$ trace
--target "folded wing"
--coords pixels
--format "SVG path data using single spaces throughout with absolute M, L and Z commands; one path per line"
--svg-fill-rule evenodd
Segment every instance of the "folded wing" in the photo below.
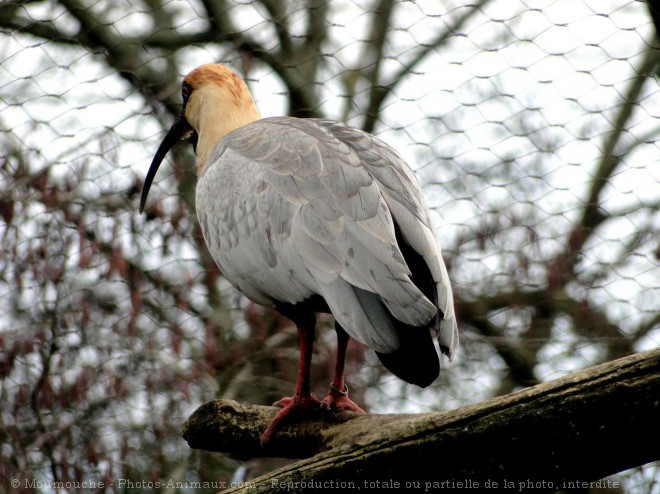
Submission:
M 442 351 L 451 358 L 458 341 L 451 288 L 440 250 L 432 231 L 426 202 L 412 172 L 395 151 L 369 134 L 337 122 L 282 117 L 262 120 L 242 127 L 226 136 L 213 153 L 208 166 L 198 185 L 197 200 L 215 205 L 200 214 L 200 222 L 211 252 L 228 279 L 249 297 L 262 304 L 283 302 L 294 304 L 314 295 L 322 296 L 338 323 L 353 337 L 381 354 L 395 355 L 405 346 L 428 344 L 426 337 L 417 335 L 411 340 L 409 332 L 436 329 Z M 211 183 L 224 183 L 221 194 Z M 413 353 L 405 352 L 405 359 L 413 358 Z M 230 200 L 222 194 L 233 194 Z

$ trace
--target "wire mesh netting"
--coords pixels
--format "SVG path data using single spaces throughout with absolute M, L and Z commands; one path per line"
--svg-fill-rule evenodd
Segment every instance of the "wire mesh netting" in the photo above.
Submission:
M 194 171 L 192 151 L 182 146 L 160 171 L 145 215 L 137 214 L 139 195 L 148 165 L 164 133 L 180 110 L 180 80 L 199 63 L 226 62 L 245 77 L 263 115 L 337 118 L 372 133 L 396 148 L 417 172 L 425 192 L 454 287 L 462 344 L 457 358 L 434 385 L 422 391 L 385 372 L 361 345 L 350 346 L 348 365 L 353 397 L 373 412 L 413 412 L 443 410 L 477 402 L 658 345 L 660 341 L 660 214 L 658 39 L 648 5 L 638 1 L 436 1 L 159 1 L 59 1 L 0 2 L 3 42 L 0 46 L 0 237 L 4 254 L 0 258 L 0 417 L 4 439 L 0 451 L 0 485 L 8 489 L 11 479 L 66 480 L 96 479 L 110 485 L 118 479 L 247 479 L 275 465 L 267 461 L 244 463 L 189 450 L 179 436 L 180 423 L 203 401 L 221 397 L 268 404 L 292 389 L 297 363 L 295 330 L 286 320 L 240 297 L 221 276 L 207 252 L 194 213 Z M 614 477 L 626 492 L 660 492 L 657 462 Z M 334 340 L 331 330 L 318 336 L 313 378 L 323 392 L 333 368 Z

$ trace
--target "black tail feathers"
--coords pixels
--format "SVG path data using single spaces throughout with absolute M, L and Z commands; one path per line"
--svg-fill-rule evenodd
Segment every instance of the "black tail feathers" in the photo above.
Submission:
M 419 386 L 423 388 L 428 386 L 439 376 L 440 368 L 440 363 L 429 328 L 411 326 L 401 323 L 397 325 L 401 346 L 392 353 L 376 353 L 383 365 L 391 372 L 405 381 Z

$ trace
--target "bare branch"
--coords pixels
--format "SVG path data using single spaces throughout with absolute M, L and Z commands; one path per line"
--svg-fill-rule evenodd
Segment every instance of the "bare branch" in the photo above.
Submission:
M 275 27 L 281 47 L 279 52 L 286 53 L 291 53 L 293 50 L 293 46 L 291 36 L 288 29 L 288 19 L 286 5 L 280 0 L 261 0 L 261 2 L 266 8 Z
M 609 217 L 601 210 L 599 199 L 602 191 L 608 183 L 613 173 L 620 163 L 620 156 L 615 151 L 623 135 L 627 132 L 626 125 L 637 105 L 643 87 L 660 60 L 658 51 L 650 47 L 646 51 L 644 58 L 631 83 L 625 96 L 624 100 L 614 121 L 613 128 L 605 140 L 600 162 L 595 173 L 585 201 L 581 220 L 576 223 L 575 227 L 569 236 L 566 251 L 556 258 L 549 270 L 549 284 L 555 287 L 563 284 L 571 277 L 583 246 L 591 236 L 597 227 Z
M 492 0 L 481 0 L 477 4 L 471 5 L 465 14 L 457 19 L 428 44 L 422 45 L 418 48 L 414 58 L 400 69 L 391 79 L 388 83 L 382 82 L 375 95 L 370 98 L 370 104 L 368 112 L 366 113 L 362 129 L 368 132 L 373 132 L 376 123 L 380 117 L 380 110 L 385 100 L 404 78 L 414 71 L 415 67 L 421 63 L 427 56 L 443 46 L 446 43 L 475 15 L 488 4 Z
M 61 44 L 72 45 L 78 45 L 79 41 L 63 34 L 50 23 L 44 22 L 35 22 L 32 20 L 24 18 L 21 16 L 9 13 L 9 8 L 3 4 L 0 8 L 0 32 L 7 34 L 13 31 L 28 34 L 40 38 L 54 41 Z
M 381 93 L 387 89 L 381 85 L 380 76 L 382 62 L 384 58 L 383 54 L 387 32 L 390 28 L 390 21 L 394 8 L 394 0 L 381 0 L 378 6 L 373 12 L 374 18 L 372 25 L 372 30 L 368 38 L 370 43 L 367 47 L 367 52 L 364 60 L 370 59 L 364 70 L 366 71 L 365 75 L 371 85 L 371 89 L 369 95 L 369 103 L 366 112 L 366 118 L 374 122 L 378 117 L 380 110 L 380 106 L 383 100 Z

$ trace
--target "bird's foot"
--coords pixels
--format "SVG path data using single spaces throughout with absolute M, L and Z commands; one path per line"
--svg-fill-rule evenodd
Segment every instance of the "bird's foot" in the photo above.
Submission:
M 298 401 L 298 406 L 309 407 L 309 409 L 316 409 L 321 407 L 320 401 L 316 399 L 312 394 L 308 397 L 296 396 L 285 397 L 272 404 L 272 406 L 280 408 L 285 408 L 290 406 L 294 401 Z
M 281 408 L 269 425 L 261 437 L 261 444 L 264 445 L 268 443 L 272 435 L 276 430 L 280 424 L 288 419 L 312 414 L 322 409 L 322 405 L 320 401 L 316 399 L 313 395 L 303 396 L 294 395 L 293 397 L 286 397 L 274 403 L 273 406 Z
M 364 414 L 367 413 L 348 397 L 348 389 L 345 384 L 343 390 L 336 389 L 331 383 L 330 390 L 323 401 L 321 402 L 321 406 L 330 410 L 335 414 L 349 411 Z

